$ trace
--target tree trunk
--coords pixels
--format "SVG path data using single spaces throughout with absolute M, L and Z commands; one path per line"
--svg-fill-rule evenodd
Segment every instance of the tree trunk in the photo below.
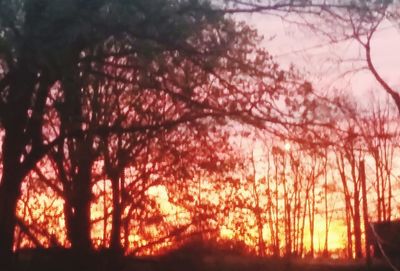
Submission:
M 122 251 L 121 236 L 121 212 L 120 189 L 120 179 L 118 176 L 114 176 L 111 180 L 112 184 L 112 192 L 113 196 L 112 200 L 113 204 L 112 223 L 111 234 L 111 241 L 110 248 L 115 251 L 118 252 Z
M 107 245 L 107 239 L 108 219 L 107 200 L 107 193 L 106 180 L 103 180 L 103 247 L 106 247 Z
M 325 233 L 324 252 L 324 256 L 328 256 L 329 250 L 329 241 L 328 243 L 329 237 L 329 223 L 328 204 L 328 186 L 327 175 L 327 171 L 326 169 L 327 165 L 325 163 L 324 174 L 324 199 L 325 217 Z
M 73 221 L 74 223 L 73 214 L 73 209 L 72 204 L 71 206 L 72 201 L 66 197 L 64 199 L 64 204 L 63 209 L 65 222 L 67 234 L 67 238 L 71 243 L 72 246 L 72 241 L 74 238 L 74 230 Z
M 388 190 L 389 188 L 388 194 L 389 192 L 388 199 L 388 221 L 390 222 L 392 219 L 392 187 L 391 176 L 389 172 L 388 177 Z
M 11 174 L 10 175 L 8 171 L 4 171 L 0 188 L 0 267 L 2 267 L 7 261 L 11 259 L 11 255 L 13 250 L 14 232 L 16 222 L 15 215 L 16 211 L 16 207 L 20 192 L 20 184 L 22 180 L 17 178 Z
M 273 208 L 272 200 L 272 196 L 270 183 L 269 168 L 269 159 L 268 162 L 268 174 L 266 178 L 267 182 L 267 207 L 268 219 L 270 234 L 273 245 L 273 253 L 275 257 L 276 252 L 275 235 L 273 219 L 273 213 L 272 206 Z
M 353 180 L 354 184 L 354 218 L 353 216 L 354 224 L 354 231 L 355 251 L 355 255 L 357 259 L 363 258 L 362 257 L 362 253 L 361 232 L 361 225 L 360 204 L 360 195 L 359 182 L 355 179 Z M 354 168 L 353 170 L 355 171 L 355 166 L 356 165 L 352 165 Z M 353 174 L 353 178 L 355 178 L 355 174 Z
M 90 215 L 91 193 L 91 177 L 92 161 L 89 159 L 81 159 L 79 162 L 79 166 L 78 173 L 75 177 L 73 181 L 73 185 L 76 189 L 73 195 L 74 199 L 73 210 L 73 233 L 71 242 L 72 248 L 81 251 L 88 251 L 91 249 L 90 224 Z
M 367 191 L 366 186 L 366 182 L 365 165 L 364 160 L 360 161 L 360 177 L 362 194 L 363 210 L 364 231 L 365 241 L 365 250 L 366 264 L 368 269 L 370 269 L 371 265 L 371 261 L 370 244 L 371 244 L 369 236 L 369 229 L 368 212 Z
M 72 181 L 69 185 L 71 187 L 64 187 L 64 191 L 69 191 L 65 196 L 64 210 L 65 222 L 67 230 L 67 236 L 71 244 L 72 249 L 79 252 L 86 252 L 92 249 L 90 230 L 91 226 L 90 211 L 91 199 L 92 195 L 91 190 L 91 173 L 93 160 L 89 153 L 88 149 L 91 145 L 87 142 L 79 142 L 77 149 L 80 149 L 79 153 L 86 153 L 85 158 L 83 154 L 75 163 L 77 164 L 76 173 L 71 177 Z
M 346 213 L 347 237 L 347 255 L 349 259 L 352 259 L 353 257 L 353 253 L 352 236 L 352 228 L 351 217 L 349 209 L 348 203 L 346 203 Z
M 354 205 L 354 231 L 355 251 L 355 255 L 357 259 L 363 258 L 362 257 L 362 252 L 361 233 L 361 225 L 360 206 L 359 192 L 358 190 L 356 194 L 355 192 Z
M 23 178 L 19 173 L 21 167 L 19 161 L 19 152 L 14 148 L 19 144 L 11 137 L 10 139 L 10 134 L 7 130 L 3 147 L 3 173 L 0 185 L 0 260 L 8 260 L 13 250 L 14 230 L 16 222 L 15 216 L 17 202 L 20 195 L 20 188 Z
M 304 211 L 302 215 L 301 233 L 300 236 L 300 256 L 303 256 L 304 252 L 304 237 L 305 229 L 304 231 L 306 220 L 307 209 L 308 195 L 308 190 L 306 193 L 306 198 L 304 200 L 304 205 L 303 209 Z
M 275 173 L 275 189 L 274 193 L 275 197 L 275 241 L 274 252 L 274 256 L 279 257 L 280 255 L 280 248 L 279 225 L 279 194 L 278 175 L 278 171 L 276 166 Z
M 377 208 L 378 222 L 381 222 L 382 220 L 382 211 L 381 204 L 382 206 L 381 198 L 380 185 L 379 168 L 378 163 L 379 159 L 376 155 L 374 156 L 375 160 L 375 172 L 376 184 L 377 202 Z
M 344 158 L 343 154 L 339 154 L 336 159 L 340 177 L 343 187 L 344 196 L 345 202 L 345 206 L 346 214 L 345 212 L 347 231 L 347 254 L 348 258 L 353 258 L 353 254 L 352 250 L 353 246 L 352 235 L 352 221 L 353 213 L 350 194 L 347 183 L 347 178 L 345 174 Z
M 256 220 L 258 235 L 258 253 L 261 257 L 265 256 L 265 244 L 263 234 L 263 223 L 261 214 L 261 210 L 259 196 L 256 177 L 256 169 L 254 157 L 254 153 L 251 160 L 252 168 L 252 184 L 255 207 L 253 210 Z
M 24 134 L 28 117 L 27 112 L 34 89 L 36 74 L 30 71 L 21 63 L 22 68 L 16 71 L 15 74 L 11 75 L 12 79 L 9 90 L 9 96 L 4 109 L 6 114 L 3 117 L 3 122 L 5 133 L 4 141 L 2 146 L 3 162 L 2 176 L 0 184 L 0 261 L 4 261 L 8 260 L 13 248 L 14 234 L 15 222 L 16 224 L 15 215 L 17 202 L 20 195 L 20 187 L 26 173 L 22 165 L 23 158 L 22 156 L 28 140 Z
M 309 210 L 309 217 L 310 237 L 310 254 L 311 258 L 314 258 L 314 235 L 315 229 L 314 231 L 315 225 L 315 180 L 313 175 L 312 178 L 311 197 L 308 204 Z
M 261 215 L 259 214 L 257 214 L 257 218 L 258 236 L 258 242 L 259 256 L 264 257 L 265 255 L 265 244 L 263 236 L 263 225 L 261 221 Z

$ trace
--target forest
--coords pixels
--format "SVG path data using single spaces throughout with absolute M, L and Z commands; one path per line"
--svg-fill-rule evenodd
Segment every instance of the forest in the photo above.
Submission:
M 380 33 L 388 28 L 400 30 L 400 3 L 396 0 L 211 0 L 0 0 L 0 270 L 54 270 L 56 266 L 70 270 L 258 270 L 266 269 L 303 270 L 297 263 L 321 261 L 364 263 L 379 262 L 378 270 L 400 270 L 400 235 L 400 123 L 400 96 L 398 72 L 393 81 L 383 72 L 374 46 Z M 286 66 L 270 51 L 260 24 L 252 25 L 246 18 L 255 15 L 264 18 L 276 17 L 299 31 L 305 31 L 330 45 L 348 41 L 357 49 L 357 59 L 346 59 L 346 55 L 336 55 L 347 70 L 335 71 L 335 85 L 329 88 L 320 83 L 295 60 Z M 346 77 L 361 72 L 373 82 L 350 87 L 344 83 Z M 322 269 L 314 266 L 315 270 L 362 270 L 346 266 L 341 269 Z M 228 259 L 225 268 L 219 259 Z

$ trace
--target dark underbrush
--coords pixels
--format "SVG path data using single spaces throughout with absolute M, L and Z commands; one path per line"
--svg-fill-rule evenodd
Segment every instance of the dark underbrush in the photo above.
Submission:
M 270 271 L 292 271 L 290 270 L 302 271 L 387 271 L 391 270 L 382 261 L 374 260 L 372 267 L 368 269 L 363 261 L 352 261 L 321 259 L 314 260 L 274 258 L 263 258 L 224 251 L 220 252 L 213 250 L 206 252 L 200 249 L 190 248 L 185 247 L 165 255 L 157 257 L 145 257 L 137 258 L 125 256 L 118 256 L 118 254 L 108 250 L 99 251 L 87 253 L 78 253 L 67 249 L 35 250 L 24 250 L 14 254 L 13 265 L 9 270 L 18 271 L 256 271 L 261 270 Z

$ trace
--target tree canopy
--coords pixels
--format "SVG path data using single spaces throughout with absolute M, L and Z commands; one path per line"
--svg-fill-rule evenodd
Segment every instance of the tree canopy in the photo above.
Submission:
M 57 178 L 51 186 L 63 196 L 67 235 L 73 248 L 80 250 L 90 249 L 90 208 L 94 177 L 93 168 L 99 160 L 104 161 L 104 171 L 113 182 L 114 211 L 124 206 L 121 199 L 126 192 L 122 180 L 124 168 L 141 160 L 152 165 L 176 165 L 177 156 L 188 156 L 191 152 L 184 153 L 180 146 L 191 146 L 183 142 L 191 138 L 200 142 L 206 139 L 227 141 L 221 128 L 229 119 L 262 127 L 269 123 L 284 125 L 305 120 L 291 114 L 296 110 L 306 111 L 308 107 L 298 103 L 312 93 L 311 86 L 293 71 L 282 71 L 266 51 L 258 47 L 259 37 L 256 32 L 243 23 L 236 22 L 206 1 L 187 0 L 179 1 L 154 0 L 150 1 L 111 1 L 95 0 L 91 1 L 37 0 L 30 1 L 4 0 L 0 3 L 0 123 L 2 131 L 2 170 L 0 186 L 0 259 L 6 259 L 13 246 L 16 209 L 23 181 L 44 158 L 52 161 Z M 116 229 L 121 227 L 121 209 L 113 217 Z M 169 174 L 165 166 L 161 166 L 157 175 Z M 159 161 L 150 162 L 159 152 L 164 154 Z M 175 148 L 159 150 L 163 144 Z M 280 107 L 284 102 L 289 106 L 289 111 Z M 183 167 L 172 173 L 182 175 Z M 208 165 L 198 161 L 200 167 Z M 147 152 L 156 152 L 149 156 Z

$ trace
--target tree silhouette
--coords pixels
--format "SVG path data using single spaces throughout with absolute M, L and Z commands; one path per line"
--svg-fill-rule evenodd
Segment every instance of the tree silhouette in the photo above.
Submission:
M 137 1 L 130 3 L 123 1 L 17 1 L 1 1 L 1 45 L 0 118 L 4 136 L 2 143 L 2 177 L 0 185 L 0 259 L 9 259 L 13 244 L 16 205 L 21 193 L 21 185 L 24 179 L 40 160 L 52 150 L 57 165 L 65 201 L 65 216 L 69 238 L 74 248 L 82 250 L 90 250 L 90 226 L 91 178 L 93 164 L 100 155 L 97 151 L 100 139 L 110 139 L 112 134 L 140 133 L 148 135 L 189 123 L 200 123 L 200 119 L 213 118 L 223 122 L 227 117 L 262 127 L 266 122 L 279 123 L 281 114 L 273 100 L 280 100 L 285 94 L 310 86 L 291 73 L 282 72 L 266 52 L 257 48 L 258 37 L 255 32 L 243 24 L 235 22 L 201 1 Z M 113 119 L 115 113 L 102 111 L 106 95 L 112 95 L 120 90 L 127 91 L 124 99 L 117 102 L 129 105 L 128 112 L 123 112 L 122 121 Z M 44 125 L 54 116 L 53 127 Z M 104 114 L 110 114 L 105 120 L 101 119 Z

